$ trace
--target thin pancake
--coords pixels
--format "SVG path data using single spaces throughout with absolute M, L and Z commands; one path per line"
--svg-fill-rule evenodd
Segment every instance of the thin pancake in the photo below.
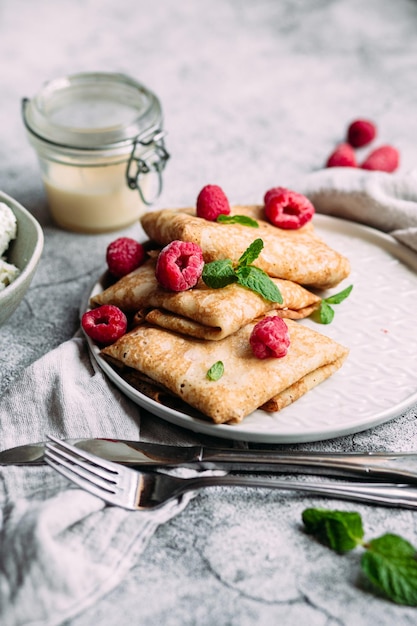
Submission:
M 181 292 L 169 292 L 160 286 L 155 277 L 155 260 L 151 258 L 139 268 L 91 299 L 91 305 L 114 304 L 127 313 L 139 311 L 139 321 L 145 319 L 153 324 L 192 336 L 212 340 L 219 340 L 234 332 L 250 321 L 272 310 L 278 310 L 281 317 L 299 319 L 308 316 L 319 306 L 322 299 L 292 281 L 273 279 L 283 295 L 283 304 L 270 302 L 254 292 L 235 284 L 219 289 L 208 288 L 201 279 L 196 288 Z
M 201 419 L 205 416 L 179 398 L 166 388 L 154 381 L 137 370 L 121 366 L 119 362 L 113 361 L 108 357 L 106 357 L 118 371 L 119 375 L 138 391 L 159 403 L 189 414 Z M 345 356 L 342 357 L 331 363 L 315 370 L 263 404 L 259 408 L 267 412 L 277 412 L 294 402 L 303 395 L 329 377 L 342 366 Z
M 277 412 L 294 402 L 313 388 L 328 378 L 341 367 L 347 355 L 347 352 L 341 356 L 341 357 L 326 365 L 321 366 L 303 377 L 292 385 L 263 404 L 260 408 L 268 412 Z
M 236 263 L 247 248 L 256 238 L 262 238 L 265 247 L 254 264 L 262 269 L 271 276 L 318 288 L 327 288 L 334 287 L 350 273 L 350 265 L 348 259 L 330 247 L 316 235 L 312 223 L 297 230 L 285 230 L 275 227 L 264 219 L 263 206 L 237 206 L 232 208 L 231 214 L 249 215 L 258 221 L 259 227 L 254 228 L 238 224 L 213 222 L 197 217 L 194 209 L 164 210 L 147 212 L 141 219 L 142 226 L 149 237 L 159 245 L 164 246 L 173 240 L 191 241 L 202 247 L 205 262 L 229 258 Z
M 287 393 L 286 404 L 291 400 L 292 389 L 298 389 L 299 396 L 313 386 L 313 378 L 303 387 L 304 378 L 315 373 L 317 382 L 327 377 L 340 366 L 349 351 L 333 340 L 291 320 L 286 320 L 292 342 L 285 358 L 260 360 L 253 355 L 249 343 L 249 337 L 254 325 L 253 321 L 221 341 L 202 341 L 143 324 L 121 338 L 114 344 L 102 350 L 103 355 L 124 365 L 138 370 L 210 418 L 216 423 L 238 422 L 272 398 Z M 224 365 L 224 374 L 218 381 L 212 381 L 207 378 L 207 372 L 216 361 L 222 361 Z

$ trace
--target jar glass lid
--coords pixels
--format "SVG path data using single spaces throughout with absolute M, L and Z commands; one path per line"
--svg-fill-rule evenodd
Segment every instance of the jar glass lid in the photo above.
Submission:
M 56 145 L 75 149 L 98 150 L 131 143 L 142 134 L 160 128 L 162 121 L 161 107 L 158 98 L 144 86 L 124 74 L 95 72 L 76 74 L 53 80 L 45 84 L 32 100 L 24 100 L 24 120 L 28 130 L 40 140 Z

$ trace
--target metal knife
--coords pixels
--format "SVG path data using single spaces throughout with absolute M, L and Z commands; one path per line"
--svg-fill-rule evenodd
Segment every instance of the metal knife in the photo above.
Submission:
M 417 483 L 417 453 L 376 453 L 370 452 L 348 453 L 298 452 L 283 452 L 278 450 L 218 448 L 200 446 L 182 447 L 132 441 L 98 438 L 94 439 L 68 439 L 71 444 L 105 459 L 129 466 L 154 467 L 191 467 L 197 469 L 219 469 L 236 472 L 255 472 L 305 474 L 343 476 L 398 482 Z M 33 465 L 43 463 L 44 442 L 19 446 L 0 452 L 0 465 Z

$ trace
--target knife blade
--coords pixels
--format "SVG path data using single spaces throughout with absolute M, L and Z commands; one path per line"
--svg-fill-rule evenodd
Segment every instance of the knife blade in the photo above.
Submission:
M 345 476 L 395 482 L 417 483 L 417 454 L 412 452 L 400 453 L 358 452 L 348 453 L 298 452 L 285 452 L 277 450 L 224 448 L 216 448 L 201 446 L 191 446 L 183 447 L 134 441 L 97 438 L 93 439 L 68 439 L 69 443 L 99 457 L 125 465 L 151 468 L 164 467 L 189 467 L 197 469 L 219 469 L 236 472 L 256 472 L 279 473 L 308 474 L 332 476 Z M 40 442 L 19 446 L 0 452 L 0 465 L 33 465 L 42 464 L 45 442 Z

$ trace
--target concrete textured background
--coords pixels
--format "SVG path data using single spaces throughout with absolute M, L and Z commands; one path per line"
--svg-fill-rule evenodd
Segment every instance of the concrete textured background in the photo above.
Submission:
M 156 207 L 190 205 L 203 185 L 209 182 L 221 185 L 232 203 L 258 202 L 267 188 L 277 184 L 290 185 L 292 180 L 321 168 L 336 143 L 343 140 L 348 122 L 360 116 L 377 120 L 381 143 L 394 143 L 402 153 L 401 172 L 417 168 L 417 3 L 413 0 L 317 0 L 199 0 L 117 1 L 113 0 L 2 0 L 0 7 L 1 104 L 0 113 L 0 188 L 20 201 L 37 217 L 45 232 L 45 250 L 28 295 L 0 332 L 0 394 L 5 393 L 24 367 L 73 335 L 78 326 L 78 307 L 87 287 L 103 268 L 103 252 L 115 234 L 79 235 L 62 231 L 50 220 L 35 154 L 26 140 L 20 113 L 20 99 L 32 96 L 46 80 L 79 71 L 112 70 L 128 73 L 154 90 L 162 102 L 171 158 L 164 177 L 165 187 Z M 301 531 L 301 511 L 308 505 L 361 511 L 369 538 L 394 530 L 417 545 L 417 516 L 413 512 L 245 490 L 214 489 L 195 498 L 182 514 L 158 530 L 130 577 L 97 605 L 72 621 L 71 626 L 107 625 L 125 622 L 167 626 L 194 625 L 310 624 L 314 626 L 407 625 L 416 623 L 415 609 L 399 607 L 372 594 L 359 569 L 360 550 L 342 557 L 332 554 Z M 314 445 L 315 449 L 409 449 L 417 437 L 416 408 L 371 431 Z M 135 237 L 138 226 L 122 231 Z

